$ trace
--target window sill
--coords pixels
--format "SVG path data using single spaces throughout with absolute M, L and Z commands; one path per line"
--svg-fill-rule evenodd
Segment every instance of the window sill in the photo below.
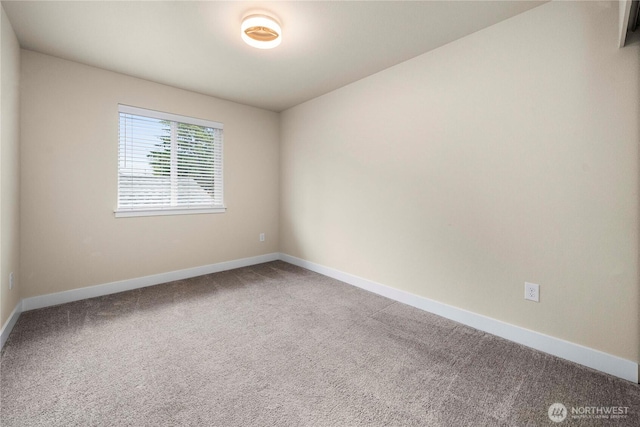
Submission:
M 226 213 L 226 207 L 218 207 L 216 208 L 186 209 L 174 208 L 176 209 L 165 209 L 143 210 L 117 210 L 114 212 L 116 218 L 131 217 L 157 216 L 174 215 L 204 214 L 221 213 Z

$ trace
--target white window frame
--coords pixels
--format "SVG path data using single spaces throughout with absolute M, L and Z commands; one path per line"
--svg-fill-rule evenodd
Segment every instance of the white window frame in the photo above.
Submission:
M 219 178 L 222 204 L 218 206 L 197 208 L 171 207 L 167 207 L 148 209 L 125 209 L 115 208 L 114 213 L 116 218 L 129 217 L 171 215 L 222 213 L 226 212 L 226 206 L 224 200 L 224 139 L 222 139 L 220 148 L 222 155 Z M 164 112 L 140 108 L 122 104 L 118 104 L 118 123 L 120 123 L 120 113 L 129 114 L 174 122 L 178 122 L 188 124 L 223 130 L 223 125 L 222 123 Z M 120 172 L 120 163 L 118 160 L 118 177 Z M 116 202 L 118 203 L 120 197 L 118 193 Z M 175 132 L 175 126 L 172 126 L 172 133 Z M 120 148 L 120 141 L 118 141 L 118 153 Z M 172 163 L 174 152 L 172 149 Z

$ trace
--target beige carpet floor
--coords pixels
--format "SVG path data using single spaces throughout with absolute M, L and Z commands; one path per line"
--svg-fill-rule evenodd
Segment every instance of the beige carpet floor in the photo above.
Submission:
M 640 426 L 640 390 L 639 386 L 524 347 L 407 306 L 283 262 L 274 262 L 22 313 L 1 354 L 0 426 L 471 426 L 601 425 L 610 426 Z M 557 424 L 550 422 L 547 408 L 557 401 L 568 407 L 627 407 L 627 418 L 608 419 L 568 418 Z

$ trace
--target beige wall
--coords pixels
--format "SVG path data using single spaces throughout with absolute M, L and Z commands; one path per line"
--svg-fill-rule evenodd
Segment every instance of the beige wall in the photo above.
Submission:
M 1 45 L 0 72 L 1 76 L 0 101 L 0 210 L 0 327 L 4 324 L 15 307 L 19 300 L 21 283 L 19 283 L 19 196 L 20 178 L 19 135 L 20 137 L 19 117 L 20 48 L 12 27 L 4 11 L 0 5 L 0 33 Z M 15 287 L 9 291 L 9 275 L 13 271 L 15 278 Z
M 281 126 L 281 252 L 507 322 L 632 360 L 639 361 L 638 217 L 640 58 L 638 45 L 618 50 L 618 11 L 615 3 L 589 2 L 552 2 L 282 113 Z M 524 281 L 541 284 L 541 303 L 528 302 L 523 299 Z
M 638 280 L 638 174 L 640 45 L 617 49 L 618 12 L 615 4 L 552 2 L 285 112 L 281 115 L 27 51 L 21 53 L 2 13 L 2 254 L 0 319 L 3 323 L 19 298 L 39 295 L 279 251 L 517 325 L 638 361 L 640 348 L 640 304 Z M 226 214 L 115 219 L 117 167 L 117 103 L 219 121 L 225 124 L 225 182 Z M 20 186 L 21 254 L 18 291 L 8 292 L 6 269 L 18 269 L 18 187 Z M 541 303 L 523 301 L 523 281 L 541 284 Z M 21 182 L 18 178 L 18 74 L 21 79 Z M 259 232 L 267 233 L 267 242 L 258 242 Z
M 23 50 L 22 57 L 21 124 L 22 171 L 21 274 L 22 297 L 28 297 L 275 252 L 278 248 L 278 185 L 279 116 L 275 113 L 222 100 Z M 115 218 L 113 211 L 116 205 L 117 185 L 118 103 L 222 122 L 224 126 L 225 173 L 225 199 L 228 210 L 223 214 Z M 266 242 L 259 242 L 259 232 L 266 232 Z

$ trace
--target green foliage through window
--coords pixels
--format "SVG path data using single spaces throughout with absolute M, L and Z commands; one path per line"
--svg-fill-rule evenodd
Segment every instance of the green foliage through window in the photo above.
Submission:
M 213 195 L 214 185 L 214 178 L 212 172 L 211 158 L 214 147 L 214 129 L 185 123 L 177 123 L 177 176 L 193 178 L 206 192 Z M 156 136 L 160 142 L 156 146 L 156 150 L 151 151 L 148 156 L 155 175 L 160 176 L 170 176 L 171 170 L 171 150 L 172 146 L 171 135 L 171 122 L 162 120 L 164 134 Z
M 119 145 L 118 210 L 191 209 L 212 208 L 223 207 L 222 187 L 222 125 L 217 123 L 139 109 L 132 107 L 120 106 Z M 185 121 L 166 119 L 170 117 L 179 117 Z M 211 127 L 199 123 L 212 123 Z

